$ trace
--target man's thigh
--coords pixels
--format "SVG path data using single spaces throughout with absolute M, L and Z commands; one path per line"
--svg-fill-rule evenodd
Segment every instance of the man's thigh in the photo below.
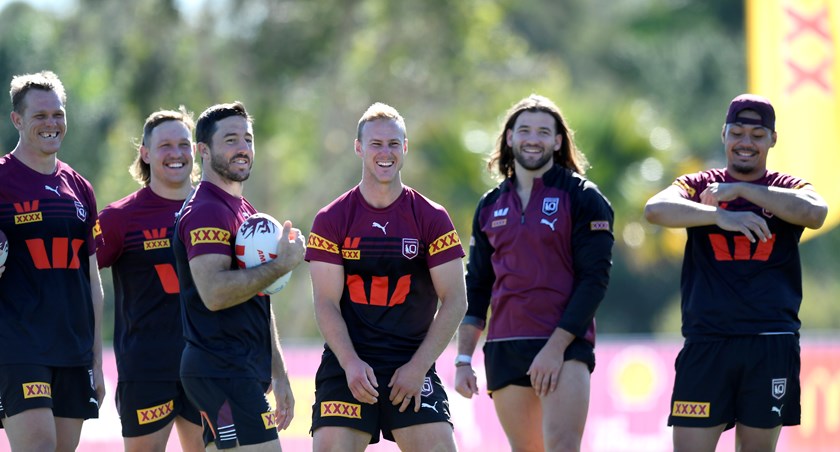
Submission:
M 800 350 L 798 338 L 790 333 L 782 335 L 760 335 L 742 339 L 746 350 L 744 354 L 745 365 L 742 379 L 740 385 L 736 407 L 736 423 L 757 429 L 771 429 L 783 425 L 799 425 L 801 416 L 800 397 Z
M 448 425 L 449 429 L 429 429 L 429 433 L 441 431 L 449 436 L 453 435 L 451 426 L 448 396 L 441 381 L 434 368 L 426 373 L 420 395 L 420 409 L 415 413 L 413 403 L 409 404 L 405 411 L 399 412 L 399 406 L 394 406 L 390 399 L 390 388 L 386 387 L 380 390 L 381 394 L 379 400 L 383 436 L 387 439 L 396 441 L 395 430 L 408 428 L 424 424 L 441 423 Z M 377 375 L 377 381 L 390 381 L 392 375 Z
M 542 427 L 548 449 L 552 450 L 556 449 L 579 448 L 583 435 L 587 417 L 590 398 L 590 381 L 591 375 L 587 364 L 577 360 L 565 361 L 561 371 L 557 387 L 554 391 L 541 398 L 542 414 Z
M 182 386 L 178 381 L 132 381 L 118 383 L 116 394 L 116 403 L 122 426 L 122 436 L 127 437 L 136 437 L 152 434 L 168 426 L 176 417 L 181 416 L 196 425 L 201 425 L 201 417 L 197 410 L 187 398 Z
M 436 422 L 432 423 L 419 424 L 392 430 L 393 436 L 401 451 L 407 452 L 440 451 L 453 451 L 457 450 L 454 438 L 452 425 L 447 422 Z
M 668 425 L 676 427 L 711 428 L 725 423 L 729 429 L 735 425 L 735 404 L 739 381 L 739 375 L 743 357 L 739 355 L 729 340 L 686 344 L 679 353 L 675 363 L 676 371 L 668 421 Z
M 312 406 L 312 421 L 310 431 L 318 444 L 331 444 L 339 439 L 345 438 L 352 444 L 356 442 L 357 436 L 352 434 L 349 430 L 362 433 L 372 445 L 380 440 L 380 415 L 377 403 L 373 405 L 359 402 L 355 398 L 347 385 L 346 376 L 342 374 L 325 378 L 316 377 L 315 401 Z M 378 398 L 383 399 L 382 390 Z
M 48 408 L 52 411 L 53 416 L 74 419 L 86 419 L 98 417 L 99 407 L 95 390 L 92 381 L 92 371 L 84 367 L 53 367 L 34 365 L 5 365 L 0 368 L 0 417 L 12 416 L 31 409 Z
M 204 423 L 204 444 L 214 443 L 220 450 L 238 446 L 256 445 L 277 441 L 278 437 L 273 413 L 264 393 L 269 384 L 247 379 L 221 379 L 185 377 L 181 380 L 189 399 L 200 410 Z

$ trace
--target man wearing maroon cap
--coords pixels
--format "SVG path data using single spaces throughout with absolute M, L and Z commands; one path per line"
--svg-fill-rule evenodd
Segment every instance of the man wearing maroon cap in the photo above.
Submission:
M 736 426 L 736 440 L 740 450 L 774 450 L 783 425 L 800 424 L 799 341 L 799 309 L 802 298 L 802 282 L 798 243 L 804 228 L 821 228 L 827 213 L 827 204 L 807 181 L 765 168 L 769 149 L 776 144 L 775 112 L 769 99 L 746 93 L 731 100 L 721 135 L 727 158 L 727 167 L 680 176 L 673 184 L 652 197 L 644 209 L 649 222 L 665 227 L 686 228 L 688 235 L 682 272 L 682 333 L 686 341 L 676 360 L 676 373 L 668 424 L 674 426 L 673 439 L 675 451 L 714 451 L 722 431 Z

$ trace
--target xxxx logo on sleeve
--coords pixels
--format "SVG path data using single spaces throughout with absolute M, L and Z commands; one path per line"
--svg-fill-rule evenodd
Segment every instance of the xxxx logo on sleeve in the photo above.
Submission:
M 102 235 L 102 231 L 100 223 L 98 219 L 97 219 L 93 229 L 93 237 L 96 238 Z
M 28 382 L 22 384 L 23 394 L 25 399 L 41 397 L 51 398 L 51 385 L 46 382 Z
M 323 401 L 320 406 L 320 413 L 321 417 L 341 417 L 357 419 L 361 419 L 361 404 L 355 404 L 339 401 Z
M 706 418 L 710 417 L 710 402 L 704 402 L 680 401 L 674 401 L 672 412 L 672 416 L 678 417 L 701 418 Z
M 166 418 L 172 413 L 174 406 L 174 401 L 171 400 L 163 404 L 154 407 L 144 408 L 136 410 L 138 418 L 138 424 L 142 425 L 151 423 Z
M 190 231 L 190 235 L 191 245 L 206 244 L 217 244 L 230 245 L 231 233 L 226 230 L 217 228 L 207 227 L 205 228 L 198 228 Z
M 590 222 L 590 230 L 593 231 L 609 231 L 610 229 L 609 222 L 604 220 L 600 220 L 602 221 L 594 221 Z
M 678 180 L 673 183 L 673 184 L 686 191 L 686 192 L 689 196 L 690 197 L 694 197 L 695 193 L 696 195 L 696 190 L 683 181 L 682 180 Z
M 335 254 L 339 254 L 339 248 L 337 244 L 315 233 L 310 232 L 307 243 L 307 247 L 324 251 Z
M 432 256 L 439 253 L 456 246 L 459 246 L 461 242 L 457 233 L 454 229 L 433 241 L 429 246 L 429 255 Z

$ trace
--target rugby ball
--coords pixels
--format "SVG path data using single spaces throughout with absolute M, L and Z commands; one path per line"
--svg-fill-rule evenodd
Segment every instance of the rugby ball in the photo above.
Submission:
M 235 253 L 239 268 L 251 268 L 268 262 L 276 258 L 276 249 L 282 234 L 282 227 L 278 221 L 268 214 L 256 213 L 247 218 L 238 229 L 235 241 Z M 284 288 L 290 279 L 292 272 L 290 271 L 264 289 L 262 293 L 269 295 L 277 293 Z
M 9 248 L 8 239 L 1 229 L 0 231 L 0 266 L 4 265 L 8 255 L 8 250 Z

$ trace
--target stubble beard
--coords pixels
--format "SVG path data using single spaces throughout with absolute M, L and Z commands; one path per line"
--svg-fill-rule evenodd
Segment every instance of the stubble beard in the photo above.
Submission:
M 232 172 L 229 168 L 229 162 L 224 161 L 221 157 L 214 155 L 211 158 L 211 168 L 222 177 L 234 182 L 242 182 L 248 179 L 250 175 L 250 165 L 248 173 L 238 173 Z
M 524 156 L 520 146 L 514 150 L 514 157 L 517 163 L 525 169 L 531 171 L 537 170 L 544 167 L 547 163 L 553 159 L 553 152 L 545 153 L 537 160 L 529 159 Z

